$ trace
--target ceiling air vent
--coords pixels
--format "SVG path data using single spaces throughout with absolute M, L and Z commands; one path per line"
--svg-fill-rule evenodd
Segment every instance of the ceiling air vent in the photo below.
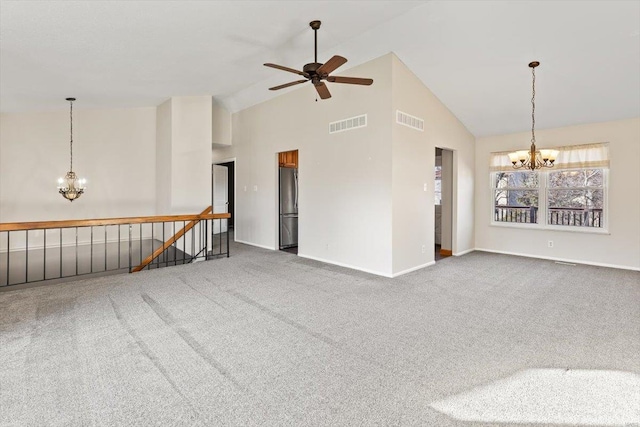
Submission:
M 368 126 L 367 125 L 367 114 L 362 115 L 346 119 L 329 123 L 329 133 L 331 134 L 345 131 Z
M 424 131 L 424 120 L 410 115 L 403 112 L 397 109 L 396 114 L 396 121 L 397 123 L 411 128 L 420 131 Z

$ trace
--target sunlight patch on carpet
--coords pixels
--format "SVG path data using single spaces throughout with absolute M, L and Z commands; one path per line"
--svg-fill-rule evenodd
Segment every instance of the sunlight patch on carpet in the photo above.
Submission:
M 518 372 L 511 376 L 457 395 L 434 402 L 429 406 L 457 420 L 503 423 L 541 423 L 595 425 L 614 426 L 640 423 L 640 375 L 629 372 L 604 370 L 536 369 L 531 369 Z

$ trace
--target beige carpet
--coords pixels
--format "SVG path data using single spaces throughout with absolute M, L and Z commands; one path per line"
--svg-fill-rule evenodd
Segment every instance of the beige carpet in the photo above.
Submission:
M 285 426 L 418 425 L 423 426 L 640 425 L 640 273 L 595 267 L 558 265 L 552 262 L 477 252 L 441 260 L 434 266 L 391 280 L 282 253 L 234 244 L 230 258 L 128 275 L 112 276 L 0 293 L 0 426 L 239 426 L 262 425 Z

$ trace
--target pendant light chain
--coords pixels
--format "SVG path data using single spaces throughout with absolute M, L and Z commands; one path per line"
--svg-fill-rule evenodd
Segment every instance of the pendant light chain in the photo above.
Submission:
M 73 147 L 72 149 L 73 141 L 73 101 L 69 101 L 70 103 L 70 171 L 73 171 Z
M 531 145 L 528 151 L 522 150 L 508 153 L 509 161 L 511 162 L 514 169 L 518 169 L 525 168 L 534 171 L 537 169 L 553 167 L 556 159 L 559 153 L 556 149 L 546 149 L 538 150 L 535 145 L 536 141 L 535 132 L 535 82 L 536 78 L 535 73 L 535 68 L 541 64 L 537 60 L 529 63 L 532 73 L 532 91 L 531 104 L 532 108 L 531 115 Z
M 532 144 L 535 144 L 535 67 L 532 67 L 532 97 L 531 101 L 532 105 L 532 138 L 531 140 Z
M 69 116 L 70 114 L 70 140 L 69 144 L 70 156 L 70 166 L 69 170 L 63 178 L 62 177 L 58 179 L 58 192 L 66 199 L 72 202 L 74 200 L 80 197 L 84 192 L 86 188 L 86 180 L 83 178 L 78 178 L 76 174 L 73 171 L 73 103 L 77 98 L 66 98 L 70 105 Z

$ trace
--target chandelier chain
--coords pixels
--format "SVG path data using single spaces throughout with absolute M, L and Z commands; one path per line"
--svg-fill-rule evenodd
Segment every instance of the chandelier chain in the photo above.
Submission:
M 531 101 L 532 105 L 532 138 L 531 140 L 532 144 L 535 144 L 535 67 L 532 67 L 532 97 Z
M 69 101 L 70 103 L 70 171 L 73 171 L 73 147 L 72 149 L 73 141 L 73 101 Z

